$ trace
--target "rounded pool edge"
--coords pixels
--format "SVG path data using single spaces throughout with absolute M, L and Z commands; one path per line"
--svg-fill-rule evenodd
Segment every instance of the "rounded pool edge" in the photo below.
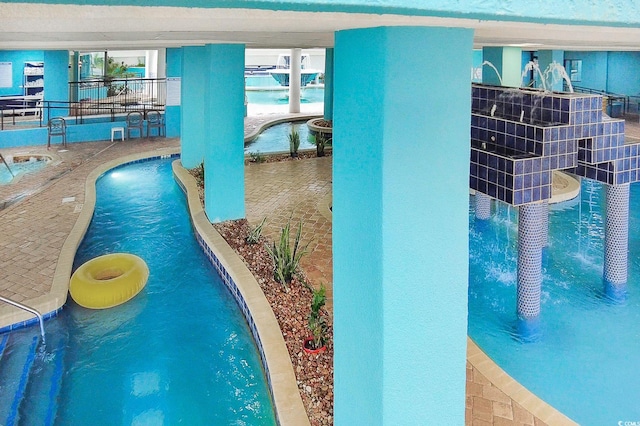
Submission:
M 268 128 L 282 123 L 297 121 L 307 121 L 311 119 L 322 117 L 321 114 L 294 113 L 290 113 L 290 114 L 269 120 L 264 122 L 254 129 L 244 137 L 244 145 L 251 142 L 258 137 L 260 133 L 261 133 Z
M 529 413 L 546 424 L 557 426 L 577 426 L 577 423 L 549 404 L 530 391 L 507 373 L 494 361 L 469 337 L 467 337 L 467 362 L 487 380 L 491 385 L 499 390 Z M 474 380 L 467 377 L 467 384 Z M 478 396 L 485 397 L 483 394 Z

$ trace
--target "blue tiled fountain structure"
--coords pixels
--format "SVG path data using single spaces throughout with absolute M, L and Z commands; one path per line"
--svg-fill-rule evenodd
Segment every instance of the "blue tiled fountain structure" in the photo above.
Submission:
M 607 289 L 613 296 L 623 294 L 627 276 L 629 184 L 640 180 L 640 147 L 638 143 L 625 143 L 624 120 L 612 119 L 603 113 L 603 96 L 580 93 L 565 93 L 474 84 L 472 88 L 470 187 L 476 191 L 476 217 L 483 220 L 489 217 L 489 204 L 491 197 L 520 208 L 518 256 L 518 316 L 524 320 L 535 320 L 540 313 L 541 258 L 542 248 L 546 243 L 548 215 L 548 201 L 552 195 L 552 175 L 554 170 L 561 170 L 583 177 L 599 181 L 607 185 L 607 198 L 604 281 Z

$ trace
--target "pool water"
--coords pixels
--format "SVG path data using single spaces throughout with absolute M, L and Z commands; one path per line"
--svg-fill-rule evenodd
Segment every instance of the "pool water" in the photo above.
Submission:
M 47 341 L 42 359 L 46 367 L 31 372 L 36 376 L 58 364 L 62 365 L 53 409 L 48 396 L 40 398 L 25 394 L 26 401 L 41 400 L 43 406 L 19 410 L 23 424 L 47 423 L 28 418 L 35 412 L 46 412 L 60 425 L 171 424 L 200 425 L 276 425 L 268 387 L 255 344 L 241 311 L 198 245 L 193 234 L 184 196 L 173 178 L 170 159 L 133 164 L 111 170 L 97 181 L 97 204 L 92 222 L 76 256 L 74 268 L 99 255 L 116 252 L 133 253 L 143 258 L 151 269 L 148 283 L 141 293 L 125 304 L 107 310 L 90 310 L 78 306 L 70 299 L 57 318 L 46 321 Z M 37 326 L 11 333 L 27 340 L 37 333 Z M 5 413 L 0 413 L 0 424 L 4 422 Z M 48 386 L 45 395 L 55 393 Z
M 284 105 L 289 103 L 288 88 L 283 88 L 278 90 L 249 90 L 245 92 L 247 97 L 248 103 L 266 105 Z M 320 103 L 324 102 L 324 89 L 316 87 L 306 87 L 301 88 L 300 101 L 302 104 L 315 103 Z
M 291 122 L 278 124 L 270 127 L 265 130 L 254 140 L 245 146 L 245 154 L 250 153 L 257 153 L 290 152 L 288 135 L 290 134 L 293 126 L 298 131 L 300 138 L 300 143 L 299 150 L 308 149 L 315 149 L 315 145 L 309 141 L 309 130 L 305 120 L 300 122 Z
M 605 294 L 602 280 L 605 202 L 604 188 L 599 183 L 584 179 L 581 184 L 582 189 L 580 198 L 550 206 L 549 245 L 543 252 L 543 273 L 540 335 L 537 341 L 522 343 L 516 332 L 517 210 L 499 202 L 493 217 L 485 222 L 475 220 L 473 210 L 473 196 L 470 206 L 469 336 L 503 369 L 530 390 L 581 425 L 616 425 L 620 422 L 640 420 L 640 303 L 640 184 L 631 185 L 630 207 L 629 266 L 627 297 L 623 302 L 609 300 Z
M 27 173 L 37 172 L 45 167 L 48 161 L 44 160 L 37 160 L 34 158 L 33 160 L 15 163 L 11 162 L 7 164 L 11 168 L 11 173 L 0 159 L 0 185 L 11 183 L 15 178 Z

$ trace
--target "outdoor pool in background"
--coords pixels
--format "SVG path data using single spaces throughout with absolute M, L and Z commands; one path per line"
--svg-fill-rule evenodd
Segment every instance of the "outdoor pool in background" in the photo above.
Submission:
M 309 130 L 305 120 L 297 122 L 290 122 L 278 124 L 265 129 L 258 137 L 244 147 L 245 154 L 250 153 L 258 153 L 289 152 L 290 149 L 288 136 L 291 132 L 292 127 L 296 128 L 300 136 L 300 143 L 299 150 L 306 149 L 315 149 L 315 145 L 309 142 Z
M 288 95 L 289 91 L 288 87 L 280 86 L 278 82 L 269 75 L 258 75 L 254 76 L 245 76 L 245 85 L 247 89 L 245 93 L 247 97 L 248 103 L 266 105 L 281 105 L 288 104 L 289 100 Z M 324 88 L 312 85 L 309 85 L 305 87 L 301 87 L 301 103 L 324 103 Z
M 107 310 L 91 310 L 80 307 L 70 299 L 57 317 L 45 322 L 47 344 L 37 354 L 34 382 L 54 365 L 61 365 L 57 385 L 36 391 L 36 386 L 28 387 L 19 412 L 19 424 L 46 424 L 38 419 L 37 413 L 45 413 L 59 425 L 174 424 L 197 425 L 276 425 L 275 417 L 268 388 L 257 349 L 241 311 L 195 240 L 183 194 L 174 180 L 171 168 L 172 158 L 133 164 L 111 170 L 98 180 L 96 209 L 89 229 L 77 253 L 74 268 L 99 255 L 117 252 L 135 253 L 146 261 L 150 270 L 148 283 L 141 293 L 125 304 Z M 10 333 L 10 339 L 29 341 L 38 334 L 38 327 L 29 327 Z M 18 351 L 27 346 L 19 343 L 5 351 Z M 0 413 L 0 423 L 7 417 Z
M 498 365 L 527 388 L 581 425 L 617 425 L 619 421 L 636 421 L 640 418 L 640 286 L 640 184 L 631 185 L 630 198 L 628 298 L 622 303 L 609 300 L 605 294 L 602 281 L 605 202 L 604 190 L 601 184 L 583 178 L 580 198 L 550 206 L 549 229 L 549 246 L 543 250 L 543 271 L 540 339 L 534 342 L 522 343 L 516 331 L 517 209 L 498 202 L 493 217 L 487 222 L 475 221 L 472 201 L 470 205 L 469 335 Z

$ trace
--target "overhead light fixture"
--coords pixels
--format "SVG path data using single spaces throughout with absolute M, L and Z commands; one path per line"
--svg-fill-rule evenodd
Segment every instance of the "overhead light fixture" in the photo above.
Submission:
M 537 47 L 544 46 L 543 44 L 539 43 L 516 43 L 512 44 L 508 44 L 505 46 L 512 47 Z

